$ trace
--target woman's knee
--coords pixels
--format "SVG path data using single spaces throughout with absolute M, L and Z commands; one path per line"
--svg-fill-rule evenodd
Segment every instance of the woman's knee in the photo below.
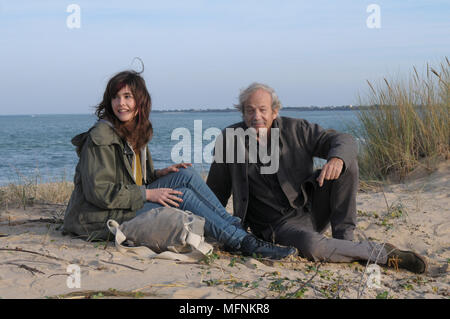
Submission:
M 189 168 L 180 168 L 178 172 L 176 172 L 172 173 L 186 180 L 190 180 L 193 178 L 197 178 L 198 173 L 192 168 L 188 167 Z

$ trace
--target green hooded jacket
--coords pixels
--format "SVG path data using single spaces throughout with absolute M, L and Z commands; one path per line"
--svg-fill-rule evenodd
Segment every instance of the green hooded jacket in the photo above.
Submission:
M 143 207 L 146 200 L 145 193 L 145 186 L 136 185 L 135 178 L 136 174 L 132 170 L 132 164 L 135 159 L 135 154 L 129 144 L 117 134 L 111 123 L 105 120 L 99 120 L 90 130 L 76 136 L 72 140 L 72 144 L 76 146 L 79 158 L 74 177 L 74 189 L 65 212 L 64 223 L 64 231 L 89 240 L 110 238 L 109 231 L 106 225 L 107 219 L 113 219 L 120 224 L 135 217 L 136 211 Z M 157 179 L 153 166 L 153 162 L 147 146 L 141 152 L 141 161 L 143 181 L 143 185 L 148 184 Z

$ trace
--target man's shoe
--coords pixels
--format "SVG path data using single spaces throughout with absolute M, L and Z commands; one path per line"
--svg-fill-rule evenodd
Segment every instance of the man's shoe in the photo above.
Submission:
M 402 268 L 412 272 L 420 274 L 425 273 L 428 267 L 425 258 L 411 251 L 404 251 L 400 250 L 396 247 L 388 243 L 386 243 L 384 247 L 387 253 L 388 260 L 386 266 L 394 268 L 397 270 L 400 268 Z
M 277 245 L 272 244 L 268 242 L 262 240 L 250 234 L 245 237 L 244 238 L 241 244 L 240 250 L 243 254 L 247 256 L 251 256 L 255 254 L 258 257 L 273 259 L 277 260 L 282 259 L 289 256 L 297 256 L 298 252 L 296 248 Z

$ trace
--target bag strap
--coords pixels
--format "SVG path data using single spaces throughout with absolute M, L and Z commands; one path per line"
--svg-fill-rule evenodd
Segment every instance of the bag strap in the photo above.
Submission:
M 119 252 L 124 253 L 122 254 L 132 253 L 138 256 L 151 259 L 153 258 L 194 262 L 200 260 L 205 255 L 213 250 L 213 246 L 205 242 L 203 237 L 189 231 L 186 241 L 193 249 L 193 252 L 182 254 L 169 251 L 165 251 L 158 254 L 146 246 L 132 247 L 127 247 L 121 244 L 126 240 L 126 237 L 120 229 L 118 223 L 114 220 L 111 219 L 107 221 L 107 227 L 115 236 L 115 245 Z

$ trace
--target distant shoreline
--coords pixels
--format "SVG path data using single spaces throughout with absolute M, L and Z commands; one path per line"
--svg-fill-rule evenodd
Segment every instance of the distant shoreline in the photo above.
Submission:
M 367 107 L 361 106 L 356 106 L 346 105 L 344 106 L 320 106 L 298 107 L 282 107 L 282 110 L 293 111 L 353 111 L 362 109 Z M 150 112 L 155 113 L 189 113 L 212 112 L 240 112 L 234 108 L 212 109 L 190 109 L 176 109 L 156 110 L 154 109 Z M 64 114 L 50 113 L 44 113 L 40 114 L 36 113 L 34 114 L 0 114 L 0 117 L 15 116 L 36 116 L 59 115 L 95 115 L 92 113 L 68 113 Z
M 346 106 L 325 106 L 321 107 L 317 106 L 301 107 L 282 107 L 282 110 L 303 111 L 333 111 L 337 110 L 342 111 L 347 111 L 358 110 L 361 108 L 358 106 L 344 105 Z M 185 109 L 163 110 L 153 110 L 151 111 L 157 113 L 176 112 L 188 112 L 192 113 L 197 112 L 238 112 L 238 110 L 234 108 L 225 108 L 223 109 Z

